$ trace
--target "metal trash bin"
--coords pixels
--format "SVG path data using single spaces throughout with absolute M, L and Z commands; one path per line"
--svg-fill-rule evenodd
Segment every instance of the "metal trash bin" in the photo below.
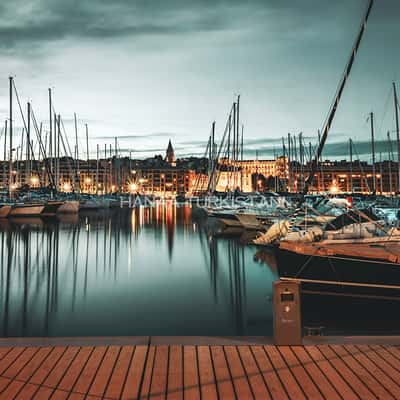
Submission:
M 274 340 L 276 345 L 302 345 L 302 333 L 301 312 L 300 289 L 301 285 L 300 282 L 294 281 L 279 281 L 274 282 L 273 291 L 273 320 Z

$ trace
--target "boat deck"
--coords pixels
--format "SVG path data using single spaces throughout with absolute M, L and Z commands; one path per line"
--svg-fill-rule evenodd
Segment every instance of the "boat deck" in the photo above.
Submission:
M 275 346 L 268 344 L 237 345 L 220 343 L 211 345 L 177 344 L 143 344 L 135 345 L 111 343 L 79 346 L 73 343 L 62 345 L 40 345 L 9 346 L 2 343 L 0 349 L 0 399 L 162 399 L 286 399 L 313 399 L 400 398 L 400 341 L 398 346 L 392 342 L 377 344 L 366 342 L 338 344 L 334 341 L 300 346 Z
M 389 242 L 391 241 L 377 243 L 369 242 L 366 238 L 364 243 L 350 243 L 338 240 L 332 241 L 309 243 L 293 242 L 287 242 L 283 241 L 279 244 L 281 249 L 290 251 L 305 255 L 316 256 L 326 256 L 349 257 L 369 259 L 379 260 L 393 263 L 400 264 L 400 242 Z

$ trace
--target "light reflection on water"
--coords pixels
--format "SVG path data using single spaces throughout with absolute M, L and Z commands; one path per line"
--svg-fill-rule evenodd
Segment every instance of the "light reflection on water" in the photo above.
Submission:
M 0 336 L 7 336 L 197 335 L 270 335 L 272 331 L 272 283 L 276 278 L 276 271 L 254 261 L 254 248 L 241 246 L 236 240 L 213 236 L 201 220 L 192 219 L 190 208 L 169 204 L 153 208 L 127 209 L 85 214 L 78 217 L 63 217 L 60 221 L 24 220 L 0 220 Z

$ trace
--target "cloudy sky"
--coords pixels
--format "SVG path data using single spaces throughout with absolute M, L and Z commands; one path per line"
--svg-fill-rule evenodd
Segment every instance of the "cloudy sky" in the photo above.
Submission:
M 218 137 L 221 135 L 230 106 L 236 95 L 241 94 L 241 114 L 244 127 L 247 157 L 254 157 L 257 148 L 260 157 L 271 157 L 274 148 L 281 152 L 280 137 L 303 131 L 307 141 L 312 140 L 323 123 L 359 27 L 360 21 L 366 7 L 366 0 L 119 0 L 5 0 L 0 3 L 0 118 L 5 121 L 8 111 L 8 76 L 13 74 L 22 102 L 32 101 L 37 119 L 47 128 L 47 88 L 53 87 L 55 106 L 64 119 L 67 132 L 73 137 L 73 112 L 78 114 L 80 143 L 84 148 L 84 123 L 88 122 L 92 155 L 98 143 L 103 149 L 118 137 L 120 149 L 132 150 L 140 158 L 164 151 L 170 137 L 178 155 L 203 154 L 212 121 L 216 120 Z M 346 151 L 348 136 L 356 140 L 359 153 L 368 153 L 369 124 L 367 118 L 370 111 L 376 112 L 376 139 L 384 140 L 387 130 L 394 130 L 393 103 L 390 90 L 392 81 L 400 82 L 400 2 L 396 0 L 376 0 L 364 39 L 335 121 L 327 148 L 327 156 L 342 158 Z M 387 151 L 387 146 L 382 142 L 378 151 Z M 15 124 L 21 126 L 20 118 L 16 115 Z

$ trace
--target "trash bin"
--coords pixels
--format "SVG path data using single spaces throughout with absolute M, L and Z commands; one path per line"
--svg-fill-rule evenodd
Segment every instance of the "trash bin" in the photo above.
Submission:
M 294 281 L 279 281 L 274 282 L 273 292 L 273 316 L 274 340 L 276 345 L 302 345 L 302 326 L 301 319 L 300 282 Z

